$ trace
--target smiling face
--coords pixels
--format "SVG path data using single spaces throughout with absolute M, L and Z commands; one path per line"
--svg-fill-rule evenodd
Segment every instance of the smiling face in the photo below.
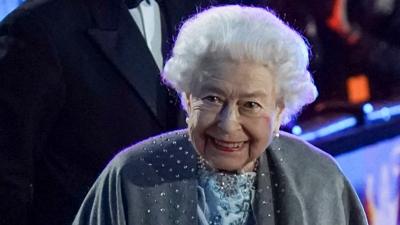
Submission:
M 194 82 L 191 89 L 191 93 L 187 94 L 188 108 L 188 123 L 191 140 L 196 150 L 205 160 L 209 166 L 216 169 L 230 171 L 252 170 L 256 160 L 266 149 L 271 142 L 274 130 L 278 131 L 280 124 L 280 116 L 283 110 L 282 104 L 278 104 L 276 99 L 274 78 L 270 70 L 259 64 L 224 62 L 219 64 L 217 69 L 209 70 L 202 82 Z

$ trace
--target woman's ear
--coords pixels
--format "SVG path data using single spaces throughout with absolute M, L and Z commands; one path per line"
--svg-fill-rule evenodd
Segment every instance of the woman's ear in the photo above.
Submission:
M 185 121 L 188 126 L 189 124 L 189 119 L 191 111 L 191 95 L 187 93 L 183 93 L 181 94 L 182 98 L 181 96 L 181 101 L 184 101 L 182 102 L 186 113 L 186 117 Z
M 277 103 L 276 107 L 276 111 L 274 124 L 273 131 L 278 132 L 279 132 L 280 127 L 283 121 L 285 106 L 283 100 L 279 100 Z
M 187 116 L 189 116 L 191 109 L 191 94 L 185 92 L 183 93 L 182 93 L 184 108 L 186 112 Z

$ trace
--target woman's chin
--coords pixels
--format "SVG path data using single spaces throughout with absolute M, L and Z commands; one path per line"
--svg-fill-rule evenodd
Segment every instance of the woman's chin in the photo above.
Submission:
M 236 161 L 237 162 L 214 162 L 216 161 L 208 163 L 207 163 L 209 166 L 215 170 L 220 171 L 231 173 L 244 172 L 248 172 L 253 171 L 255 165 L 247 163 L 240 164 Z

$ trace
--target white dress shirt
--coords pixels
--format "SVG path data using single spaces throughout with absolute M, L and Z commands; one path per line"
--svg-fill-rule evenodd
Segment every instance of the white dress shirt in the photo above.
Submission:
M 134 20 L 138 26 L 146 42 L 148 47 L 152 54 L 159 69 L 161 70 L 163 66 L 162 45 L 161 23 L 160 10 L 158 3 L 154 0 L 143 0 L 138 7 L 129 10 Z

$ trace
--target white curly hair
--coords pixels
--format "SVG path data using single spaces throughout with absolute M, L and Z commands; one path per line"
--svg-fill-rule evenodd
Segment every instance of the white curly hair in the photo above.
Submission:
M 277 96 L 284 103 L 283 123 L 287 122 L 305 106 L 315 100 L 318 93 L 308 69 L 309 59 L 309 49 L 302 36 L 291 28 L 267 9 L 234 5 L 213 7 L 197 14 L 183 23 L 174 45 L 171 58 L 167 61 L 162 74 L 163 81 L 177 91 L 180 95 L 183 108 L 187 111 L 185 93 L 190 93 L 191 85 L 201 81 L 202 75 L 207 74 L 204 61 L 218 63 L 228 60 L 238 62 L 244 61 L 256 63 L 267 66 L 275 76 Z

